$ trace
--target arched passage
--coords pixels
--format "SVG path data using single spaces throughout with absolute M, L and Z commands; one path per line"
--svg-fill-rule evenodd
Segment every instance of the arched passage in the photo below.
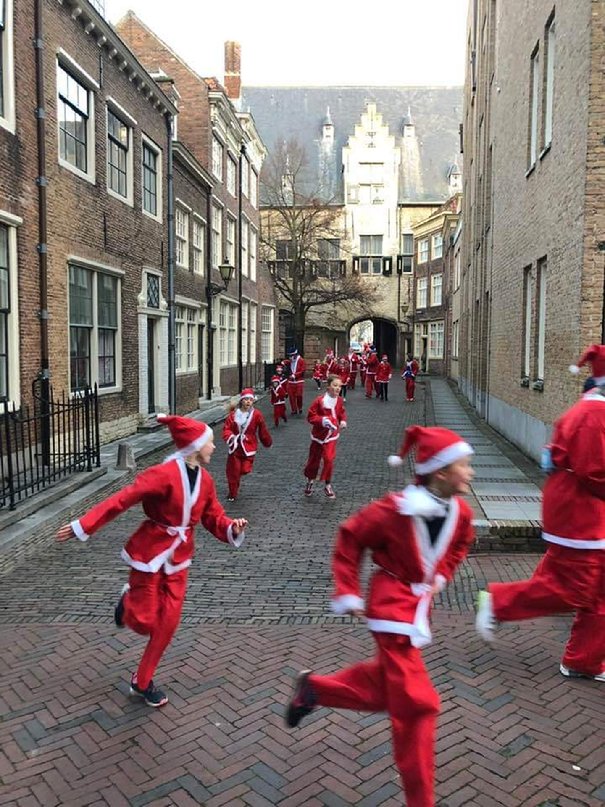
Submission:
M 379 355 L 386 354 L 393 367 L 399 367 L 402 359 L 398 328 L 394 322 L 383 318 L 366 316 L 358 319 L 349 324 L 348 331 L 349 342 L 359 342 L 362 346 L 365 341 L 373 343 Z

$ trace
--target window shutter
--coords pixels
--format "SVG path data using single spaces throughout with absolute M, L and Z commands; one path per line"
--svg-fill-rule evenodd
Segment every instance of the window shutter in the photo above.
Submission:
M 401 255 L 397 255 L 397 257 L 396 270 L 398 275 L 401 275 L 403 271 L 403 256 Z
M 340 260 L 339 263 L 339 268 L 340 276 L 346 276 L 346 261 L 344 260 Z
M 353 256 L 352 265 L 352 271 L 354 274 L 358 274 L 359 272 L 360 258 L 359 256 Z
M 384 256 L 382 259 L 382 269 L 383 275 L 388 276 L 392 276 L 392 256 Z
M 267 261 L 267 266 L 269 271 L 271 275 L 275 275 L 276 269 L 276 262 L 274 261 Z

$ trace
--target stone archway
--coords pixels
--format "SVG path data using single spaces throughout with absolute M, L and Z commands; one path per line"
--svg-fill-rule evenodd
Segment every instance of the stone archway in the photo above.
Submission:
M 368 342 L 372 342 L 375 346 L 379 355 L 386 354 L 392 366 L 397 369 L 402 363 L 402 347 L 400 343 L 400 337 L 399 330 L 395 322 L 386 318 L 366 315 L 349 323 L 347 330 L 349 341 Z M 369 338 L 363 338 L 366 333 Z M 363 337 L 357 340 L 357 336 Z

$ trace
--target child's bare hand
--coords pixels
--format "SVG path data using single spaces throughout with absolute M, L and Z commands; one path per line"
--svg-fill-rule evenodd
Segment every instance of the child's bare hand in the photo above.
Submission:
M 232 532 L 234 536 L 239 535 L 245 528 L 248 524 L 247 520 L 243 518 L 233 519 L 232 526 Z
M 362 609 L 351 609 L 347 612 L 351 615 L 356 617 L 361 618 L 365 617 L 365 611 Z
M 74 533 L 70 524 L 68 524 L 61 527 L 56 533 L 55 538 L 58 542 L 64 542 L 70 538 L 74 537 Z

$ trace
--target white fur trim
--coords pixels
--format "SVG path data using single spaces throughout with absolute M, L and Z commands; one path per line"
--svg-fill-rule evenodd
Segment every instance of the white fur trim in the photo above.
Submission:
M 591 540 L 572 539 L 558 536 L 544 532 L 542 532 L 542 537 L 545 541 L 569 548 L 574 549 L 605 550 L 605 539 Z
M 163 421 L 167 416 L 166 414 L 162 413 L 157 413 L 156 415 L 156 419 L 159 421 Z
M 355 610 L 364 610 L 364 600 L 359 596 L 351 594 L 344 594 L 331 600 L 331 609 L 335 614 L 340 615 L 346 614 L 348 611 Z
M 165 458 L 164 462 L 168 462 L 175 459 L 180 458 L 184 459 L 190 455 L 200 450 L 214 435 L 212 428 L 208 426 L 207 427 L 203 434 L 191 443 L 183 448 L 178 450 Z
M 390 455 L 387 459 L 388 465 L 393 468 L 402 466 L 404 463 L 403 459 L 398 455 Z
M 461 440 L 444 448 L 425 462 L 415 464 L 416 474 L 423 475 L 429 474 L 449 465 L 454 462 L 466 456 L 471 456 L 474 452 L 471 446 L 466 442 Z
M 443 591 L 446 586 L 448 582 L 446 577 L 440 574 L 436 574 L 434 580 L 434 585 L 437 592 Z
M 235 548 L 239 548 L 244 541 L 246 537 L 244 529 L 236 536 L 233 535 L 232 523 L 230 524 L 227 531 L 227 535 L 228 543 Z
M 604 384 L 605 384 L 605 376 L 595 377 L 593 375 L 593 380 L 596 386 L 600 386 Z
M 77 539 L 82 542 L 86 542 L 90 537 L 83 529 L 79 520 L 74 520 L 70 525 Z
M 397 506 L 398 511 L 404 515 L 423 518 L 446 517 L 446 512 L 445 506 L 437 499 L 429 494 L 424 486 L 408 485 L 403 491 L 403 496 L 398 497 Z
M 577 365 L 573 364 L 568 367 L 569 372 L 575 375 L 579 374 L 580 373 L 580 369 Z

